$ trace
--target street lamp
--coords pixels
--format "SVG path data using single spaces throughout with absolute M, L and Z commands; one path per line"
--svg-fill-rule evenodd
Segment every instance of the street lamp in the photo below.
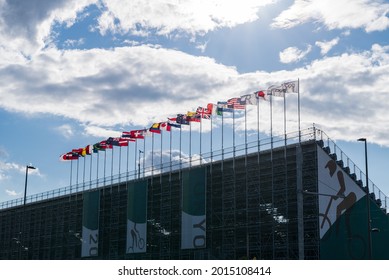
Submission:
M 23 209 L 22 222 L 20 236 L 18 245 L 19 243 L 20 247 L 19 252 L 19 257 L 21 260 L 21 250 L 23 247 L 23 250 L 28 251 L 28 247 L 24 246 L 24 241 L 23 236 L 24 232 L 25 220 L 25 212 L 27 188 L 28 176 L 28 170 L 31 169 L 36 169 L 35 167 L 30 164 L 26 166 L 25 186 L 24 195 L 23 205 Z
M 30 164 L 31 165 L 27 165 L 26 168 L 25 186 L 24 195 L 24 207 L 26 203 L 27 185 L 28 175 L 28 170 L 31 169 L 36 169 L 35 167 Z
M 368 222 L 367 220 L 368 232 L 368 255 L 369 259 L 372 259 L 372 249 L 371 230 L 372 232 L 371 225 L 371 220 L 370 201 L 369 181 L 368 174 L 368 166 L 367 147 L 367 142 L 366 138 L 359 138 L 358 141 L 363 142 L 364 142 L 365 148 L 365 162 L 366 182 L 366 193 L 367 213 L 368 218 L 367 216 Z

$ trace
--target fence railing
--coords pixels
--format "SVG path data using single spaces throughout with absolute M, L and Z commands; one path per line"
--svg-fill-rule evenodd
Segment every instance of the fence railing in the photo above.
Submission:
M 86 191 L 137 179 L 153 176 L 182 169 L 229 159 L 249 155 L 256 152 L 268 150 L 281 147 L 288 145 L 311 140 L 320 141 L 324 149 L 328 149 L 330 155 L 337 158 L 338 164 L 343 164 L 344 169 L 349 169 L 351 174 L 355 174 L 355 181 L 363 188 L 365 175 L 344 152 L 321 130 L 315 127 L 312 127 L 298 132 L 292 132 L 284 135 L 261 139 L 238 145 L 201 154 L 194 154 L 190 156 L 181 155 L 179 159 L 143 167 L 143 165 L 138 169 L 122 173 L 72 185 L 47 191 L 42 193 L 30 195 L 26 197 L 26 203 L 31 203 L 50 199 Z M 373 183 L 369 180 L 371 195 L 377 203 L 381 203 L 380 207 L 388 210 L 389 205 L 387 196 Z M 0 209 L 10 208 L 24 204 L 23 198 L 0 202 Z

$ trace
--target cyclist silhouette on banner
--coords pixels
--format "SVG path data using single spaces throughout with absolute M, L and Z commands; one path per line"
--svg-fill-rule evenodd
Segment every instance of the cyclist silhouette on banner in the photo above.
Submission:
M 363 259 L 366 254 L 366 243 L 362 235 L 353 232 L 351 225 L 351 218 L 353 207 L 357 200 L 357 196 L 355 192 L 351 191 L 347 193 L 345 180 L 343 171 L 339 168 L 334 160 L 330 160 L 326 163 L 325 167 L 328 171 L 331 178 L 336 174 L 336 183 L 328 186 L 334 189 L 338 190 L 336 194 L 331 196 L 324 213 L 320 213 L 319 216 L 321 217 L 320 228 L 322 230 L 329 229 L 322 238 L 326 240 L 330 237 L 331 233 L 341 237 L 340 231 L 340 221 L 339 219 L 344 211 L 345 218 L 346 244 L 348 252 L 348 256 L 354 259 Z M 330 218 L 329 214 L 334 206 L 332 206 L 333 202 L 339 199 L 341 200 L 336 206 L 336 218 Z M 332 223 L 338 220 L 335 233 L 331 229 Z
M 343 211 L 345 211 L 346 218 L 345 223 L 346 221 L 346 228 L 349 235 L 351 234 L 350 217 L 351 211 L 346 211 L 353 206 L 356 201 L 356 194 L 353 192 L 349 192 L 349 194 L 345 195 L 346 190 L 346 186 L 343 173 L 340 169 L 336 173 L 339 185 L 339 190 L 336 195 L 331 196 L 331 198 L 328 204 L 321 226 L 322 229 L 324 224 L 325 219 L 328 219 L 328 213 L 331 206 L 333 200 L 342 199 L 342 200 L 336 207 L 336 221 L 340 217 Z M 333 160 L 329 160 L 324 168 L 328 168 L 329 174 L 332 178 L 337 168 L 337 163 Z M 339 222 L 336 228 L 337 235 L 339 231 Z M 330 225 L 331 227 L 331 222 Z
M 127 252 L 130 252 L 135 253 L 133 252 L 138 252 L 144 248 L 145 243 L 144 239 L 141 236 L 139 232 L 136 228 L 137 223 L 134 223 L 134 227 L 132 228 L 130 232 L 131 235 L 132 245 L 128 248 Z

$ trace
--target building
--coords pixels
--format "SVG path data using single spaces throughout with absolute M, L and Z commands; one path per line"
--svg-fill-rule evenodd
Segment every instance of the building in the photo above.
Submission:
M 143 176 L 129 180 L 106 180 L 103 187 L 99 184 L 61 189 L 30 197 L 26 205 L 16 201 L 2 203 L 0 213 L 0 259 L 254 259 L 370 259 L 370 254 L 373 259 L 389 259 L 389 225 L 387 197 L 374 186 L 369 195 L 372 226 L 368 227 L 368 213 L 364 175 L 324 133 L 315 128 L 301 135 L 277 143 L 265 143 L 271 148 L 263 149 L 265 144 L 251 146 L 237 147 L 231 151 L 231 156 L 215 153 L 209 162 Z

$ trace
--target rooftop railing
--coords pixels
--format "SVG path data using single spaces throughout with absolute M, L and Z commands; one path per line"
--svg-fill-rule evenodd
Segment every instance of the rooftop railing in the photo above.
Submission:
M 179 159 L 174 159 L 161 163 L 156 159 L 157 164 L 146 166 L 141 165 L 140 169 L 125 172 L 115 175 L 97 179 L 47 191 L 42 193 L 30 195 L 26 197 L 26 203 L 31 203 L 60 197 L 78 193 L 124 182 L 162 174 L 196 166 L 226 160 L 235 157 L 240 157 L 245 156 L 262 151 L 283 147 L 289 145 L 307 141 L 314 140 L 332 157 L 336 160 L 338 164 L 350 175 L 361 188 L 366 185 L 365 180 L 366 176 L 342 150 L 321 130 L 315 127 L 313 127 L 297 132 L 292 132 L 285 135 L 277 136 L 261 139 L 232 147 L 217 150 L 200 154 L 194 154 L 189 157 L 182 154 Z M 369 181 L 371 196 L 381 208 L 387 212 L 389 205 L 387 196 L 370 180 Z M 0 209 L 4 209 L 23 205 L 23 198 L 0 202 Z M 161 153 L 154 151 L 156 158 Z

